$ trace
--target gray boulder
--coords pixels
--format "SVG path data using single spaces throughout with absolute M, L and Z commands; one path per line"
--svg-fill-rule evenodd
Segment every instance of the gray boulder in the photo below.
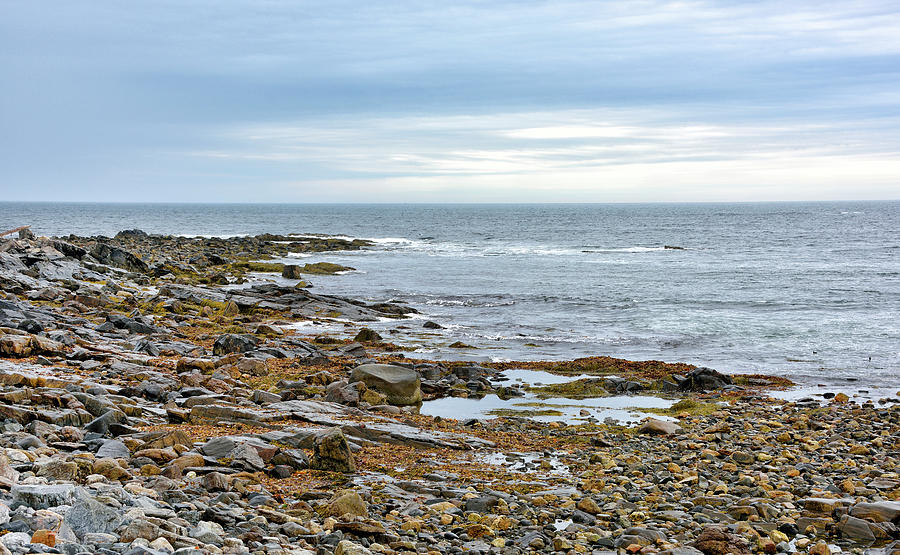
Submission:
M 82 490 L 78 490 L 75 495 L 76 501 L 65 514 L 64 520 L 80 539 L 87 534 L 92 533 L 113 533 L 123 522 L 122 512 L 95 500 Z
M 213 346 L 213 353 L 218 356 L 234 353 L 240 353 L 252 351 L 256 348 L 258 341 L 255 337 L 247 335 L 230 334 L 226 334 L 217 338 Z
M 127 446 L 122 442 L 118 440 L 106 440 L 97 451 L 96 456 L 98 458 L 130 458 L 131 454 Z
M 421 384 L 418 374 L 413 370 L 398 366 L 382 364 L 364 364 L 354 369 L 351 375 L 350 382 L 362 381 L 368 387 L 384 394 L 387 398 L 387 403 L 395 405 L 412 405 L 422 402 Z
M 711 368 L 705 367 L 698 367 L 691 371 L 679 381 L 679 388 L 683 391 L 703 391 L 720 389 L 733 383 L 731 378 Z
M 76 497 L 76 486 L 69 484 L 63 484 L 59 485 L 21 485 L 13 486 L 11 491 L 14 501 L 28 506 L 35 509 L 44 509 L 61 505 L 71 505 L 74 501 Z
M 148 265 L 133 253 L 106 243 L 98 242 L 90 253 L 95 259 L 104 264 L 124 269 L 132 272 L 145 273 L 149 271 Z

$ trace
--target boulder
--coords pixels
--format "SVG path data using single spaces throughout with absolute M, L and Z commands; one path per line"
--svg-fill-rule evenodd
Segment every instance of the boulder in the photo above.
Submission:
M 363 517 L 368 516 L 367 505 L 360 495 L 354 491 L 350 490 L 343 490 L 337 492 L 328 504 L 325 509 L 326 516 L 339 517 L 346 514 Z
M 65 514 L 64 520 L 80 539 L 86 534 L 91 533 L 112 533 L 123 523 L 124 517 L 122 511 L 99 502 L 80 490 L 75 494 L 76 500 Z
M 892 522 L 896 524 L 900 524 L 900 502 L 894 501 L 883 501 L 872 503 L 860 503 L 854 506 L 850 511 L 850 515 L 857 518 L 871 520 L 878 523 L 883 522 Z
M 282 271 L 282 277 L 289 279 L 302 279 L 303 274 L 300 266 L 296 265 L 284 265 Z
M 356 472 L 355 462 L 349 445 L 340 428 L 333 428 L 316 439 L 313 456 L 309 464 L 310 469 L 348 473 Z
M 196 526 L 189 531 L 189 536 L 207 544 L 218 545 L 222 545 L 225 532 L 221 525 L 215 522 L 203 521 L 199 521 Z
M 142 260 L 134 254 L 128 251 L 103 242 L 98 242 L 90 253 L 95 259 L 103 264 L 120 268 L 133 272 L 142 273 L 149 273 L 149 266 Z
M 131 454 L 129 449 L 122 441 L 109 439 L 111 440 L 105 440 L 96 453 L 96 457 L 101 458 L 130 458 Z
M 730 377 L 708 367 L 698 367 L 687 374 L 679 383 L 679 388 L 683 391 L 703 391 L 720 389 L 728 385 L 732 385 L 733 381 Z
M 655 435 L 672 435 L 681 431 L 681 428 L 678 424 L 653 418 L 650 418 L 638 428 L 638 432 L 642 434 Z
M 388 403 L 395 405 L 411 405 L 421 403 L 422 395 L 420 380 L 418 374 L 413 370 L 399 366 L 383 364 L 364 364 L 354 369 L 351 375 L 350 382 L 362 381 L 368 387 L 384 394 Z
M 255 337 L 247 335 L 231 334 L 226 334 L 217 338 L 213 346 L 213 353 L 218 356 L 234 353 L 240 353 L 252 351 L 256 348 L 258 341 Z
M 359 342 L 372 342 L 381 341 L 382 337 L 378 333 L 371 329 L 367 328 L 362 328 L 357 334 L 354 338 L 354 341 Z
M 24 504 L 35 509 L 44 509 L 61 505 L 71 505 L 75 499 L 76 495 L 76 487 L 71 484 L 63 484 L 59 485 L 18 485 L 13 487 L 11 491 L 14 501 Z
M 706 555 L 725 555 L 729 554 L 738 555 L 749 555 L 751 553 L 745 540 L 739 536 L 730 532 L 723 528 L 708 526 L 699 534 L 693 545 L 696 548 Z

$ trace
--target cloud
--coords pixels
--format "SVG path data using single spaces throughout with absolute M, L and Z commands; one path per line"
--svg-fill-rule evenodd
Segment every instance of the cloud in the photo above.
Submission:
M 900 12 L 894 3 L 874 1 L 763 2 L 641 0 L 636 2 L 526 1 L 427 3 L 398 0 L 372 3 L 263 1 L 122 3 L 104 0 L 88 3 L 7 3 L 0 24 L 0 67 L 6 86 L 0 90 L 0 191 L 5 198 L 46 198 L 142 200 L 325 200 L 408 199 L 476 200 L 515 197 L 544 200 L 680 198 L 747 198 L 791 195 L 804 198 L 898 196 L 884 182 L 900 147 Z M 659 185 L 667 176 L 678 188 Z M 816 192 L 815 182 L 832 184 Z

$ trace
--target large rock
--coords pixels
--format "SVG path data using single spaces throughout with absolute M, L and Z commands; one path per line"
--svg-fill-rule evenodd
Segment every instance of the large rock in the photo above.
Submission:
M 124 269 L 133 272 L 146 273 L 150 270 L 146 263 L 134 254 L 130 252 L 103 242 L 98 242 L 90 253 L 95 259 L 104 264 Z
M 727 531 L 726 529 L 712 526 L 708 526 L 702 531 L 692 545 L 706 555 L 725 555 L 729 554 L 738 555 L 750 555 L 750 551 L 745 540 L 739 536 Z
M 190 537 L 207 544 L 218 545 L 222 545 L 225 532 L 222 526 L 214 522 L 204 521 L 200 521 L 189 532 Z
M 258 341 L 255 337 L 247 335 L 230 334 L 226 334 L 217 338 L 213 346 L 213 353 L 218 356 L 234 353 L 239 353 L 248 352 L 256 349 Z
M 35 509 L 44 509 L 61 505 L 71 505 L 76 497 L 76 486 L 69 484 L 63 484 L 61 485 L 22 485 L 14 486 L 11 491 L 14 501 L 27 505 Z
M 347 440 L 339 428 L 333 428 L 316 439 L 313 456 L 310 462 L 310 469 L 336 472 L 351 473 L 356 471 L 355 462 Z
M 733 381 L 730 377 L 708 367 L 698 367 L 687 374 L 679 383 L 679 388 L 683 391 L 702 391 L 720 389 L 728 385 L 732 385 Z
M 398 366 L 382 364 L 364 364 L 354 369 L 351 376 L 350 382 L 362 381 L 370 388 L 385 394 L 388 403 L 395 405 L 412 405 L 422 402 L 422 396 L 420 380 L 418 374 L 413 370 Z
M 326 516 L 339 517 L 346 514 L 363 517 L 368 516 L 367 506 L 365 502 L 358 493 L 351 490 L 344 490 L 336 493 L 325 509 Z
M 872 530 L 867 521 L 848 515 L 844 515 L 837 526 L 841 533 L 842 537 L 859 543 L 868 544 L 874 542 L 876 538 Z
M 681 431 L 681 427 L 675 423 L 652 418 L 650 418 L 638 428 L 638 432 L 642 434 L 657 435 L 672 435 Z
M 850 515 L 857 518 L 871 520 L 875 522 L 892 522 L 896 524 L 900 524 L 900 502 L 894 501 L 883 501 L 874 503 L 860 503 L 854 506 L 850 511 Z
M 4 450 L 0 450 L 0 484 L 9 487 L 17 483 L 19 478 L 19 472 L 12 468 L 9 462 L 9 459 Z
M 282 271 L 282 277 L 289 279 L 303 279 L 303 274 L 300 266 L 296 265 L 284 265 Z
M 101 458 L 130 458 L 131 453 L 127 446 L 122 441 L 109 439 L 103 442 L 96 454 L 96 457 Z
M 112 533 L 122 524 L 124 519 L 122 511 L 106 505 L 97 501 L 84 492 L 80 490 L 75 493 L 76 501 L 66 512 L 64 520 L 80 539 L 86 534 L 91 533 Z

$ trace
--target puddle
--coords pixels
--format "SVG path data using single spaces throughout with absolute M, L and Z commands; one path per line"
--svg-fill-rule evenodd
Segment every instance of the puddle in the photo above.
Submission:
M 513 369 L 502 372 L 490 380 L 502 384 L 509 384 L 509 382 L 529 384 L 530 385 L 549 385 L 567 383 L 581 379 L 597 377 L 588 375 L 568 376 L 559 375 L 537 370 L 517 369 Z
M 538 453 L 491 453 L 478 457 L 479 460 L 485 463 L 506 468 L 507 470 L 519 472 L 540 472 L 551 475 L 569 475 L 569 467 L 557 457 L 553 456 L 545 456 Z
M 600 422 L 610 419 L 626 424 L 634 424 L 649 415 L 636 409 L 654 408 L 663 409 L 670 407 L 675 401 L 652 396 L 622 395 L 583 399 L 556 398 L 540 399 L 529 393 L 524 396 L 504 400 L 493 394 L 480 398 L 463 398 L 451 397 L 424 402 L 420 414 L 456 419 L 481 418 L 488 419 L 497 417 L 497 410 L 505 416 L 519 415 L 541 422 L 563 421 L 569 424 L 583 424 L 594 420 Z M 523 370 L 509 370 L 499 375 L 510 379 L 496 383 L 520 382 L 532 385 L 536 384 L 567 383 L 587 376 L 560 376 L 539 371 Z M 672 420 L 661 415 L 654 418 Z

